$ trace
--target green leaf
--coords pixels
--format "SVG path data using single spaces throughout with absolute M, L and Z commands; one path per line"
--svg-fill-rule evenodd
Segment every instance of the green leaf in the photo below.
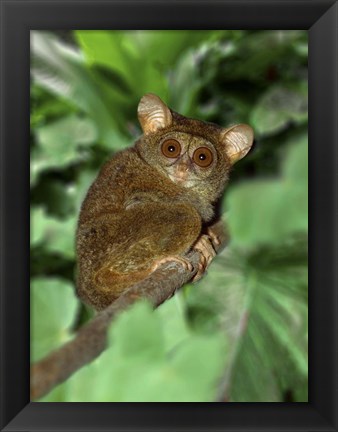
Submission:
M 31 195 L 31 205 L 44 206 L 48 213 L 60 218 L 67 218 L 77 210 L 75 206 L 76 196 L 76 187 L 72 184 L 68 184 L 57 180 L 53 181 L 52 180 L 47 182 L 41 182 Z
M 276 180 L 266 181 L 268 180 L 259 180 L 240 185 L 234 190 L 229 192 L 227 200 L 229 208 L 228 220 L 232 236 L 232 240 L 238 244 L 247 246 L 254 245 L 258 243 L 275 242 L 281 240 L 288 232 L 288 228 L 284 229 L 285 213 L 285 201 L 286 195 L 284 186 L 280 181 Z
M 82 203 L 91 185 L 94 181 L 98 173 L 90 170 L 82 170 L 79 174 L 79 175 L 74 184 L 74 192 L 73 190 L 75 201 L 75 205 L 77 210 L 76 213 L 79 214 L 81 206 Z
M 196 111 L 197 105 L 196 100 L 203 83 L 198 73 L 197 62 L 197 53 L 191 49 L 190 51 L 186 52 L 178 61 L 174 71 L 169 75 L 170 89 L 171 87 L 170 98 L 167 104 L 178 112 L 183 113 L 187 116 L 193 117 L 196 116 Z
M 148 46 L 145 47 L 142 42 L 146 36 L 144 31 L 140 32 L 132 31 L 85 31 L 81 30 L 75 32 L 75 36 L 85 55 L 88 63 L 93 68 L 104 67 L 114 72 L 115 76 L 106 74 L 106 81 L 109 85 L 105 87 L 105 92 L 111 93 L 111 99 L 119 114 L 119 110 L 135 107 L 143 94 L 147 92 L 153 92 L 163 97 L 167 91 L 167 81 L 165 75 L 156 66 L 149 56 Z M 125 93 L 124 100 L 118 99 L 121 88 Z M 102 79 L 99 84 L 103 84 Z M 139 67 L 142 62 L 142 68 Z
M 101 356 L 89 365 L 83 368 L 60 387 L 54 390 L 45 400 L 57 400 L 58 392 L 65 395 L 67 401 L 124 402 L 130 401 L 141 402 L 164 401 L 168 402 L 199 401 L 211 401 L 215 398 L 217 380 L 222 371 L 224 355 L 224 345 L 222 336 L 218 334 L 207 336 L 194 335 L 191 331 L 187 340 L 182 341 L 180 334 L 176 334 L 177 340 L 176 344 L 169 343 L 170 347 L 166 346 L 167 341 L 163 333 L 167 323 L 161 313 L 154 312 L 148 304 L 140 302 L 121 314 L 112 326 L 109 337 L 111 345 Z M 175 322 L 175 315 L 171 315 L 171 320 Z
M 291 121 L 297 124 L 306 122 L 308 113 L 307 90 L 307 86 L 300 86 L 297 88 L 293 88 L 279 85 L 269 88 L 267 91 L 258 102 L 252 112 L 250 122 L 254 129 L 257 135 L 266 135 L 278 132 L 286 128 Z
M 229 190 L 226 199 L 226 205 L 229 210 L 227 221 L 228 220 L 232 241 L 243 247 L 251 247 L 255 245 L 280 242 L 291 233 L 299 231 L 307 231 L 308 223 L 308 210 L 307 163 L 308 159 L 307 148 L 307 139 L 304 137 L 299 140 L 290 142 L 283 165 L 283 174 L 281 178 L 266 180 L 251 180 L 235 186 Z
M 68 103 L 64 100 L 59 99 L 43 88 L 33 82 L 32 82 L 31 86 L 30 97 L 30 115 L 31 131 L 38 127 L 43 125 L 49 122 L 66 116 L 70 114 L 74 114 L 76 110 L 72 104 Z
M 94 64 L 101 65 L 116 71 L 124 82 L 133 89 L 135 84 L 135 79 L 133 75 L 133 67 L 136 62 L 139 63 L 141 54 L 130 41 L 126 32 L 117 30 L 116 31 L 88 30 L 79 30 L 74 32 L 76 38 L 86 57 L 89 64 Z
M 103 31 L 81 30 L 75 32 L 75 36 L 85 55 L 89 65 L 99 65 L 112 70 L 116 74 L 110 81 L 111 85 L 125 89 L 129 95 L 129 100 L 136 104 L 141 96 L 148 92 L 153 92 L 167 100 L 168 94 L 168 72 L 180 58 L 182 52 L 201 43 L 217 36 L 219 32 L 210 31 L 164 30 L 153 30 Z
M 83 56 L 78 51 L 60 42 L 52 35 L 48 33 L 39 31 L 31 32 L 31 52 L 32 56 L 31 67 L 32 74 L 35 84 L 41 86 L 75 106 L 81 112 L 86 112 L 96 125 L 99 135 L 99 140 L 106 146 L 112 148 L 116 148 L 116 143 L 126 130 L 119 110 L 112 106 L 111 94 L 106 92 L 106 86 L 102 86 L 94 72 L 85 67 Z M 115 91 L 114 98 L 120 97 L 120 104 L 129 100 L 127 96 Z
M 41 173 L 52 168 L 59 170 L 72 164 L 87 160 L 90 156 L 88 146 L 94 143 L 97 138 L 97 131 L 92 121 L 88 119 L 81 119 L 74 115 L 71 115 L 48 124 L 35 128 L 36 140 L 38 146 L 33 149 L 31 157 L 32 161 L 30 166 L 31 172 L 31 186 L 35 185 Z
M 69 339 L 71 327 L 78 304 L 74 291 L 74 287 L 70 283 L 58 278 L 34 278 L 31 283 L 31 361 L 36 361 L 56 348 Z
M 251 252 L 243 252 L 232 246 L 222 252 L 213 262 L 207 276 L 200 281 L 195 289 L 191 290 L 187 302 L 190 320 L 197 326 L 196 313 L 210 307 L 214 316 L 203 316 L 203 320 L 208 319 L 210 324 L 209 333 L 221 327 L 228 342 L 225 360 L 224 376 L 227 396 L 232 402 L 261 402 L 283 401 L 287 392 L 292 389 L 293 399 L 300 401 L 307 400 L 308 359 L 307 354 L 307 242 L 306 237 L 290 238 L 285 242 L 273 247 L 271 245 L 255 249 Z
M 169 352 L 175 349 L 175 347 L 185 343 L 192 334 L 186 319 L 184 301 L 182 298 L 182 292 L 177 292 L 174 297 L 163 303 L 160 307 L 156 309 L 155 314 L 159 316 L 162 323 L 164 323 L 162 330 L 166 351 Z
M 193 31 L 187 30 L 156 30 L 146 31 L 142 30 L 138 31 L 128 32 L 133 43 L 137 45 L 146 59 L 147 61 L 148 58 L 151 63 L 158 64 L 161 69 L 167 69 L 173 66 L 183 51 L 187 51 L 191 48 L 195 47 L 202 43 L 221 35 L 223 32 L 206 30 Z
M 308 188 L 308 140 L 307 135 L 303 135 L 297 136 L 292 137 L 287 143 L 287 151 L 284 158 L 282 162 L 282 171 L 287 181 L 299 184 L 300 183 L 306 192 Z
M 268 85 L 272 82 L 278 79 L 288 82 L 297 80 L 299 71 L 302 67 L 306 68 L 306 62 L 299 58 L 297 47 L 301 44 L 307 44 L 307 32 L 302 31 L 264 30 L 265 31 L 246 32 L 236 39 L 234 38 L 224 39 L 223 54 L 222 50 L 218 50 L 220 63 L 216 69 L 216 73 L 226 77 L 228 81 L 250 82 L 254 85 L 266 83 Z
M 80 146 L 87 146 L 94 143 L 97 139 L 97 131 L 95 125 L 91 120 L 78 117 L 74 115 L 71 115 L 42 127 L 36 128 L 38 144 L 46 151 L 51 151 L 56 158 L 58 153 L 63 153 L 69 146 L 73 147 Z
M 164 344 L 160 320 L 156 314 L 152 313 L 152 308 L 146 303 L 141 302 L 134 307 L 131 313 L 122 314 L 119 319 L 112 328 L 110 334 L 111 342 L 117 346 L 116 348 L 121 356 L 130 357 L 136 357 L 140 360 L 145 361 L 149 360 L 153 362 L 163 358 L 164 354 Z
M 219 331 L 213 335 L 198 336 L 190 338 L 182 345 L 181 349 L 177 350 L 173 356 L 172 363 L 174 368 L 181 377 L 182 387 L 182 395 L 185 401 L 214 401 L 217 393 L 217 385 L 222 374 L 225 362 L 225 352 L 226 341 L 223 335 Z
M 77 217 L 73 216 L 63 220 L 47 215 L 45 211 L 42 207 L 38 207 L 31 210 L 31 247 L 42 245 L 46 251 L 60 254 L 60 255 L 73 260 L 75 253 L 75 236 Z

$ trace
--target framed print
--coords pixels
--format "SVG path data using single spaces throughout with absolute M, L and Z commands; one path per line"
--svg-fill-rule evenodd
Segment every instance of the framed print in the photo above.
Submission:
M 232 2 L 97 1 L 41 2 L 2 1 L 1 46 L 1 149 L 1 236 L 2 242 L 1 277 L 1 430 L 278 430 L 337 431 L 337 287 L 336 283 L 337 149 L 337 3 L 333 1 L 303 2 L 272 1 Z M 91 235 L 102 230 L 101 243 L 110 235 L 102 222 L 89 226 L 93 209 L 106 206 L 111 192 L 111 177 L 95 177 L 112 153 L 121 159 L 130 154 L 127 165 L 110 160 L 124 197 L 130 184 L 123 180 L 133 157 L 140 157 L 131 176 L 144 170 L 125 205 L 127 213 L 118 223 L 118 233 L 146 233 L 136 261 L 146 252 L 151 237 L 163 245 L 164 234 L 178 213 L 176 201 L 191 200 L 203 220 L 200 240 L 189 240 L 187 260 L 168 252 L 176 261 L 161 258 L 145 281 L 137 279 L 111 303 L 107 298 L 81 292 L 81 279 L 93 261 Z M 196 287 L 189 284 L 177 292 L 197 271 L 204 272 L 209 261 L 225 243 L 229 243 Z M 176 242 L 184 241 L 184 227 L 179 233 L 169 229 L 167 251 L 176 251 Z M 144 184 L 150 180 L 161 197 L 160 211 L 153 195 L 144 202 Z M 173 189 L 165 189 L 164 171 L 179 191 L 164 210 L 163 195 L 171 196 Z M 117 264 L 98 270 L 93 281 L 110 280 Z M 229 186 L 221 201 L 211 197 L 214 189 L 227 181 L 230 172 Z M 167 215 L 150 236 L 143 224 L 159 219 L 162 211 Z M 118 259 L 132 253 L 133 243 L 123 250 L 126 235 L 121 234 Z M 222 231 L 216 215 L 225 213 L 231 239 Z M 198 185 L 189 187 L 190 193 L 184 199 L 182 181 Z M 75 279 L 79 296 L 97 312 L 81 304 L 74 292 Z M 172 172 L 174 156 L 185 166 Z M 95 197 L 95 191 L 106 188 L 108 195 Z M 135 205 L 144 219 L 135 219 Z M 160 187 L 153 173 L 161 172 Z M 224 165 L 219 161 L 225 144 Z M 124 285 L 120 275 L 113 283 Z M 77 231 L 77 256 L 73 255 Z

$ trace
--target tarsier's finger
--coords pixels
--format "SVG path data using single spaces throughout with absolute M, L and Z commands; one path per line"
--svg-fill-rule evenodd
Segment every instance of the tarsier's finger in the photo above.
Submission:
M 207 231 L 208 235 L 210 238 L 212 242 L 215 246 L 218 246 L 221 242 L 219 237 L 213 230 L 209 228 Z
M 194 249 L 199 251 L 205 258 L 207 260 L 211 258 L 212 259 L 216 254 L 215 250 L 211 242 L 211 238 L 207 235 L 202 235 L 201 237 L 196 244 L 195 243 Z

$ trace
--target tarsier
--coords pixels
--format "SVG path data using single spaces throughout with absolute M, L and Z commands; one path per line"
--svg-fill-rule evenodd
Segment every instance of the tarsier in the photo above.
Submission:
M 153 94 L 145 94 L 138 105 L 138 117 L 144 133 L 132 147 L 118 153 L 104 165 L 88 192 L 81 209 L 77 233 L 78 276 L 77 293 L 83 301 L 98 310 L 102 310 L 115 300 L 132 285 L 146 278 L 162 264 L 169 261 L 178 261 L 191 270 L 191 265 L 185 254 L 192 250 L 199 250 L 201 259 L 193 282 L 201 277 L 215 254 L 214 248 L 218 241 L 213 228 L 216 221 L 215 207 L 222 194 L 228 179 L 231 166 L 248 153 L 253 142 L 253 131 L 250 126 L 242 124 L 226 128 L 209 123 L 185 117 L 171 110 L 160 98 Z

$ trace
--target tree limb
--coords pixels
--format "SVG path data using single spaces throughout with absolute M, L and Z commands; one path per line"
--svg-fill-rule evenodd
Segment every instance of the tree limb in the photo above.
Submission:
M 73 339 L 31 366 L 31 375 L 30 394 L 31 400 L 39 399 L 51 391 L 54 387 L 68 379 L 72 374 L 99 356 L 106 349 L 107 337 L 107 332 L 112 321 L 119 313 L 125 310 L 139 299 L 147 299 L 155 308 L 169 298 L 174 295 L 175 291 L 190 280 L 196 273 L 200 255 L 199 251 L 194 251 L 187 256 L 194 267 L 194 271 L 189 271 L 177 262 L 166 263 L 144 280 L 134 285 L 104 310 L 98 312 L 96 316 L 79 330 Z M 220 221 L 214 226 L 221 244 L 215 246 L 218 251 L 224 247 L 227 240 L 227 236 Z

